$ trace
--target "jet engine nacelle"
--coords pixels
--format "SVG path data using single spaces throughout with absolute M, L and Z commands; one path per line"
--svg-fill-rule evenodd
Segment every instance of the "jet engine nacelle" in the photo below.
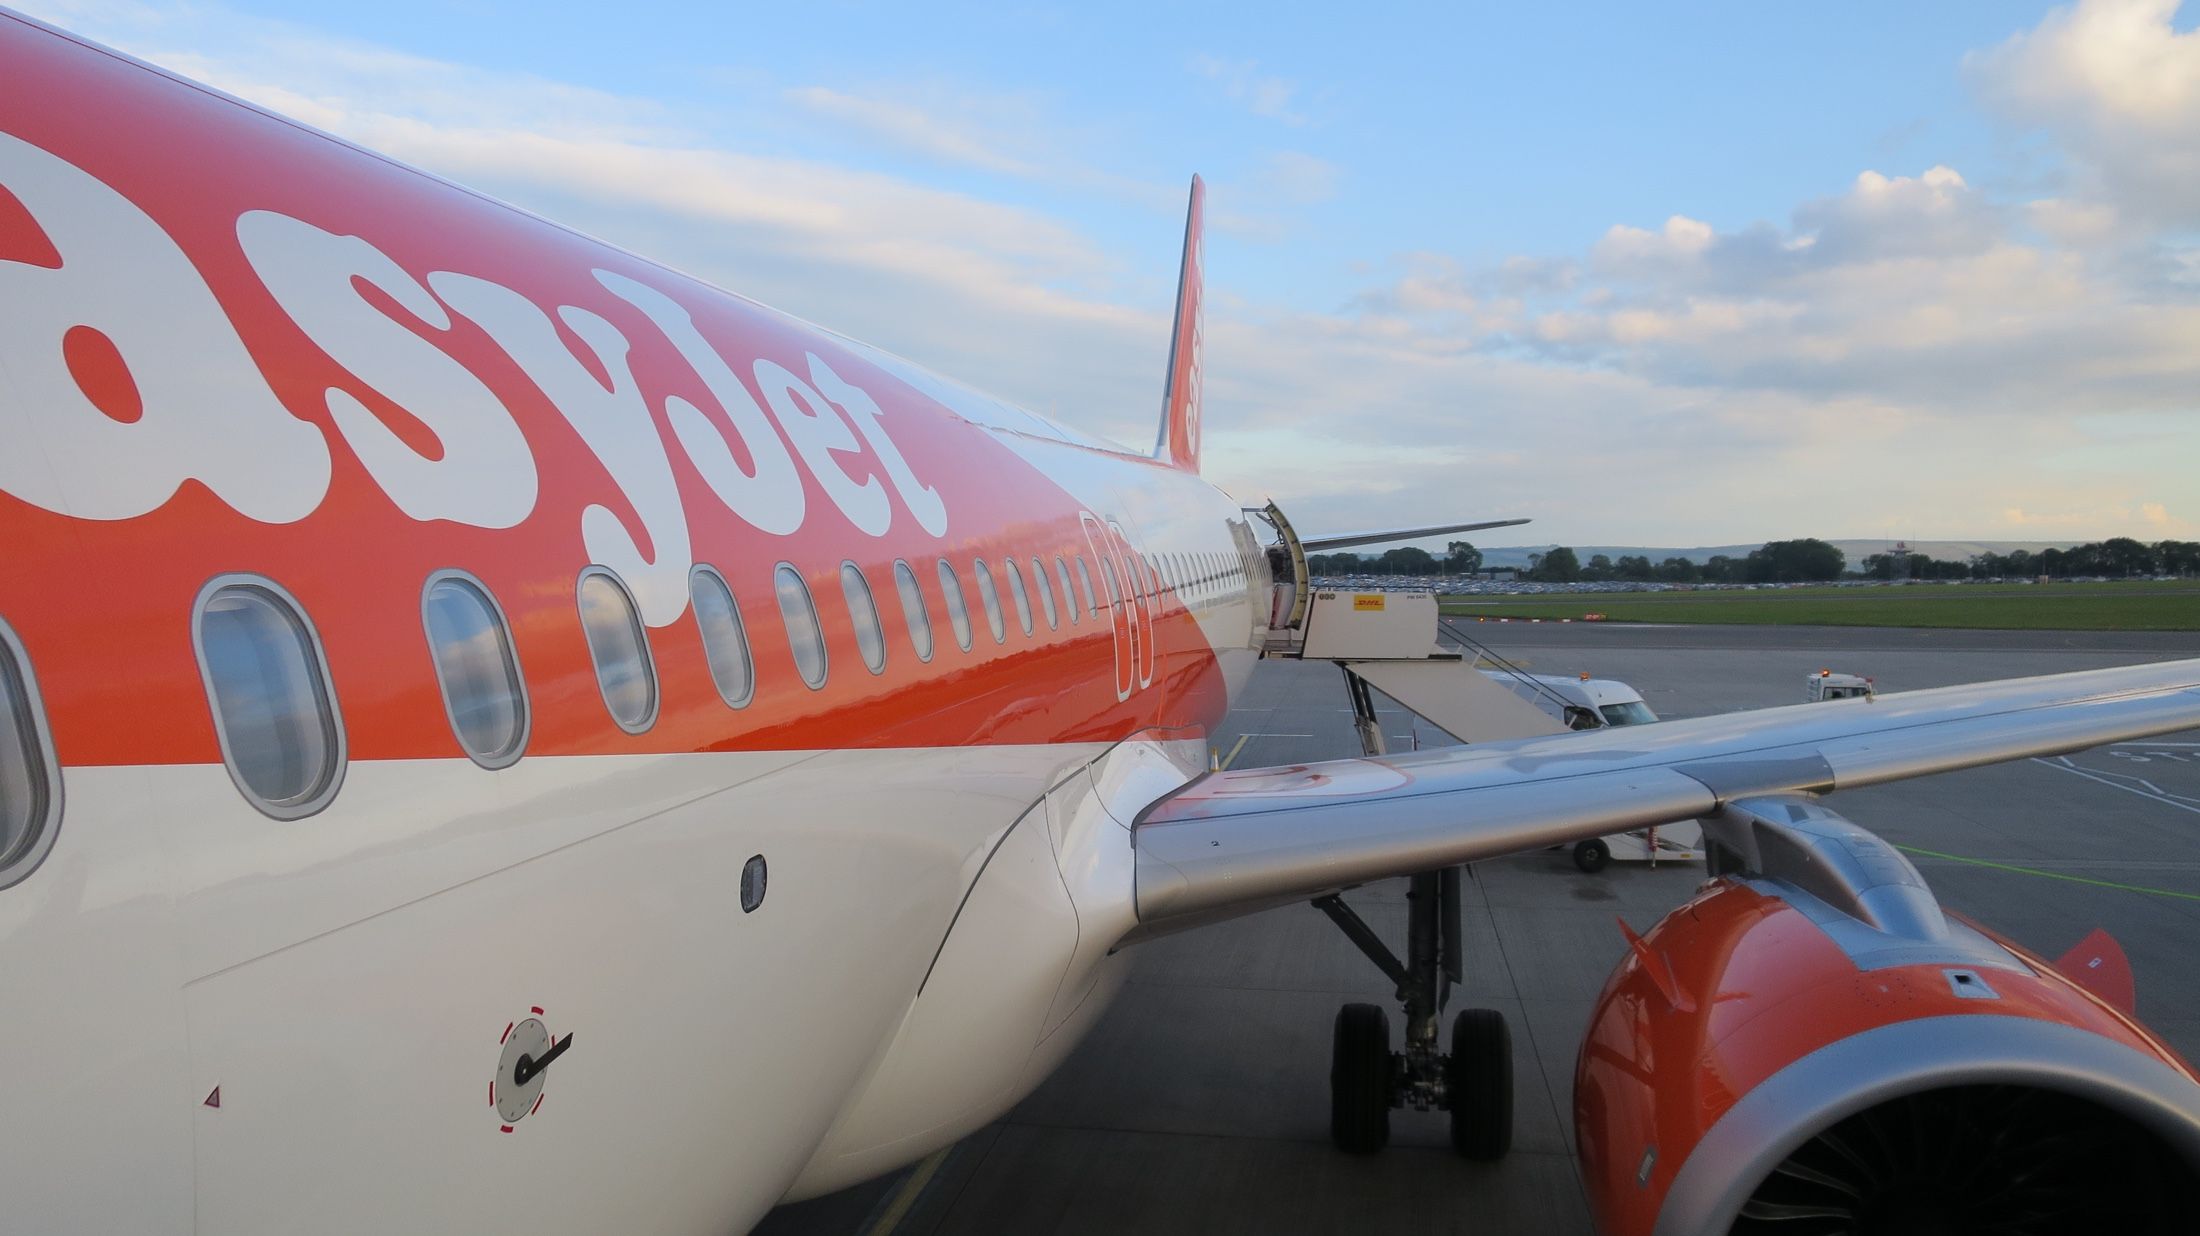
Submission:
M 1609 1236 L 1932 1231 L 2185 1233 L 2200 1205 L 2200 1087 L 2191 1068 L 2126 1013 L 2049 964 L 1944 914 L 1913 866 L 1894 847 L 1808 798 L 1775 797 L 1736 802 L 1705 825 L 1719 878 L 1631 945 L 1600 996 L 1576 1065 L 1575 1113 L 1581 1165 L 1600 1229 Z

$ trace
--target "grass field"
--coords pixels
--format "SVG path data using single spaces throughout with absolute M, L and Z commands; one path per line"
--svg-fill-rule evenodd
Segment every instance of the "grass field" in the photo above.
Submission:
M 1940 585 L 1564 596 L 1444 597 L 1441 612 L 1452 617 L 1574 619 L 1596 612 L 1610 621 L 1709 624 L 1868 626 L 1987 629 L 2098 630 L 2200 630 L 2200 583 L 2189 581 L 2133 582 L 2030 585 Z

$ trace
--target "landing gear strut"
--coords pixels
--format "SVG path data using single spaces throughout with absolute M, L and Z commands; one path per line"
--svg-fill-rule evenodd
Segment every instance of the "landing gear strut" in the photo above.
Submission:
M 1460 916 L 1462 867 L 1412 875 L 1408 890 L 1407 958 L 1402 963 L 1357 913 L 1333 893 L 1314 902 L 1394 984 L 1405 1022 L 1403 1051 L 1392 1051 L 1386 1010 L 1374 1004 L 1350 1004 L 1341 1009 L 1335 1024 L 1331 1074 L 1332 1140 L 1349 1153 L 1372 1153 L 1388 1143 L 1390 1110 L 1398 1107 L 1449 1112 L 1453 1149 L 1469 1159 L 1494 1160 L 1507 1154 L 1511 1141 L 1512 1059 L 1509 1029 L 1501 1013 L 1487 1008 L 1461 1011 L 1453 1023 L 1449 1054 L 1440 1050 L 1440 1022 L 1453 987 L 1463 982 L 1463 946 Z M 1344 667 L 1363 752 L 1372 757 L 1383 754 L 1382 737 L 1368 684 Z

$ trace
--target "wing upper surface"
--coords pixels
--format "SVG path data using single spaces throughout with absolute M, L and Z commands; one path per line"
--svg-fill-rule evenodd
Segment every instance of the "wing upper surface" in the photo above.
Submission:
M 1138 913 L 1145 926 L 1179 918 L 1216 916 L 1378 879 L 1708 814 L 1732 799 L 1762 793 L 1823 793 L 2007 760 L 2062 753 L 2200 726 L 2200 659 L 1986 683 L 1369 758 L 1212 773 L 1146 809 L 1136 827 Z

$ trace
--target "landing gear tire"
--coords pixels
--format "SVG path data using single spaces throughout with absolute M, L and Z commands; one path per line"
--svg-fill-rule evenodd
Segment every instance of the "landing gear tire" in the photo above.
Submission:
M 1602 870 L 1610 860 L 1610 849 L 1602 839 L 1591 839 L 1577 843 L 1572 850 L 1573 863 L 1584 873 L 1594 874 Z
M 1454 1021 L 1450 1055 L 1446 1064 L 1446 1087 L 1450 1103 L 1450 1131 L 1453 1148 L 1460 1155 L 1471 1160 L 1492 1161 L 1504 1157 L 1509 1151 L 1512 1134 L 1513 1087 L 1511 1037 L 1503 1014 L 1492 1009 L 1470 1009 L 1461 1011 Z
M 1393 1067 L 1387 1012 L 1375 1004 L 1355 1003 L 1342 1006 L 1335 1021 L 1331 1081 L 1332 1114 L 1331 1129 L 1334 1142 L 1348 1153 L 1365 1154 L 1379 1151 L 1388 1143 Z

